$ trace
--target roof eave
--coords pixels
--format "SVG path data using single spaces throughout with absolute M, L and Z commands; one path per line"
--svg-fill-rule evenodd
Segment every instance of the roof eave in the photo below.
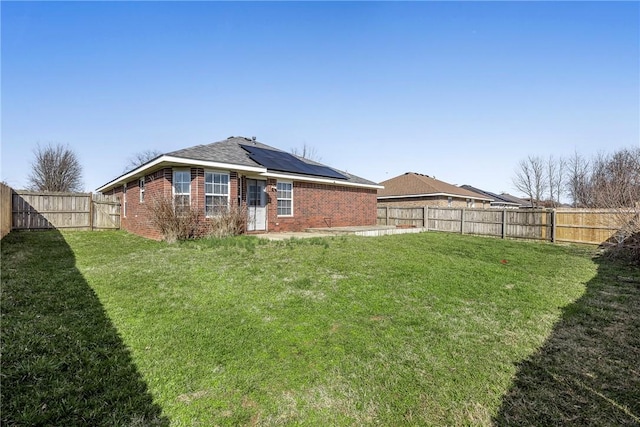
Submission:
M 219 162 L 191 159 L 165 155 L 161 156 L 135 169 L 122 175 L 106 184 L 96 189 L 97 192 L 104 192 L 138 177 L 144 176 L 148 172 L 163 166 L 201 166 L 214 169 L 227 169 L 231 170 L 261 173 L 266 172 L 266 168 L 260 167 L 234 164 Z
M 335 185 L 357 187 L 375 189 L 383 189 L 384 186 L 377 184 L 371 184 L 359 183 L 341 180 L 337 180 L 328 178 L 317 177 L 313 177 L 305 175 L 301 175 L 282 173 L 266 171 L 266 172 L 261 173 L 262 176 L 274 178 L 288 179 L 292 180 L 301 181 L 323 183 L 331 184 Z
M 382 196 L 378 196 L 378 199 L 391 199 L 406 198 L 429 197 L 444 196 L 478 200 L 482 200 L 490 202 L 494 200 L 492 199 L 481 197 L 476 197 L 468 195 L 464 195 L 449 193 L 440 192 L 440 193 L 411 194 L 403 195 Z

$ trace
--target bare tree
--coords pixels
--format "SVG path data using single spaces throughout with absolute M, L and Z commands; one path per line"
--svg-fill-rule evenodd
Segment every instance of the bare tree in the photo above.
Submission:
M 310 146 L 305 143 L 301 149 L 295 147 L 291 149 L 291 153 L 295 155 L 309 160 L 316 161 L 321 161 L 321 158 L 318 153 L 315 147 Z
M 576 151 L 574 153 L 567 161 L 567 169 L 568 175 L 566 185 L 567 191 L 574 207 L 585 207 L 591 205 L 589 186 L 589 179 L 590 175 L 589 170 L 590 165 L 588 160 Z
M 553 207 L 557 207 L 560 203 L 564 189 L 564 185 L 566 169 L 566 161 L 562 158 L 556 158 L 552 155 L 550 155 L 547 160 L 546 169 L 547 184 L 549 199 Z
M 128 172 L 156 158 L 163 154 L 157 150 L 148 149 L 137 153 L 130 157 L 127 161 L 127 163 L 124 169 L 124 172 Z
M 38 145 L 34 152 L 35 159 L 32 163 L 32 170 L 28 179 L 30 189 L 37 191 L 73 192 L 82 190 L 82 168 L 76 155 L 68 146 L 50 144 L 44 147 Z
M 613 235 L 615 246 L 608 252 L 614 256 L 627 258 L 640 264 L 640 148 L 633 149 L 622 149 L 610 155 L 599 154 L 593 162 L 594 166 L 591 172 L 590 186 L 595 206 L 601 208 L 605 208 L 611 212 L 609 226 L 613 227 L 618 231 Z
M 600 153 L 588 159 L 576 152 L 565 162 L 549 157 L 545 165 L 545 178 L 551 200 L 558 200 L 561 193 L 562 182 L 566 180 L 565 187 L 575 207 L 605 209 L 607 213 L 605 226 L 615 231 L 608 243 L 614 243 L 609 248 L 607 253 L 629 259 L 640 264 L 640 146 L 629 149 L 622 149 L 610 154 Z M 530 156 L 520 162 L 513 181 L 516 188 L 530 196 L 532 200 L 539 200 L 540 189 L 538 185 L 540 173 L 540 158 Z M 566 178 L 563 169 L 567 171 Z
M 540 202 L 547 187 L 547 183 L 545 179 L 545 172 L 544 161 L 539 157 L 530 155 L 525 159 L 520 161 L 517 166 L 513 180 L 513 184 L 515 188 L 528 196 L 531 202 L 531 208 Z
M 613 209 L 620 208 L 633 208 L 640 202 L 640 148 L 633 149 L 623 149 L 610 155 L 599 154 L 594 158 L 589 183 L 594 207 L 600 207 Z

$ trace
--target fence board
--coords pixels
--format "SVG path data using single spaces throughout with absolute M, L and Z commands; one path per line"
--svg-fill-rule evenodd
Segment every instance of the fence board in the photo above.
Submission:
M 93 195 L 89 193 L 45 193 L 25 191 L 17 191 L 12 194 L 12 228 L 17 230 L 58 229 L 81 230 L 106 229 L 119 229 L 119 202 L 113 196 Z
M 12 214 L 11 210 L 12 202 L 12 189 L 8 186 L 0 182 L 0 238 L 4 237 L 7 234 L 11 231 L 12 219 Z
M 587 209 L 573 209 L 569 210 L 556 210 L 556 232 L 558 241 L 570 242 L 587 243 L 600 242 L 598 243 L 615 241 L 615 237 L 619 230 L 619 224 L 633 220 L 633 217 L 638 215 L 639 211 L 631 209 L 627 211 L 621 210 Z
M 517 238 L 550 241 L 598 244 L 614 240 L 622 222 L 629 221 L 638 216 L 640 211 L 636 210 L 627 211 L 594 209 L 564 210 L 530 209 L 507 210 L 435 207 L 429 206 L 427 210 L 422 207 L 398 207 L 378 206 L 377 222 L 380 225 L 411 225 L 417 227 L 423 227 L 424 212 L 427 212 L 427 230 L 494 236 L 505 238 Z
M 93 194 L 92 214 L 93 220 L 93 229 L 120 229 L 120 204 L 115 196 L 107 196 L 100 194 Z
M 460 232 L 461 230 L 462 210 L 453 208 L 442 208 L 430 207 L 428 213 L 428 229 L 430 230 L 454 232 Z

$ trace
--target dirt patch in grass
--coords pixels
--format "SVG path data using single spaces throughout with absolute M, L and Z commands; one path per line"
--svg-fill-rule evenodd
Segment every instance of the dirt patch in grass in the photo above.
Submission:
M 180 402 L 188 404 L 195 400 L 200 399 L 210 394 L 210 390 L 200 390 L 196 392 L 183 394 L 178 396 L 177 400 Z

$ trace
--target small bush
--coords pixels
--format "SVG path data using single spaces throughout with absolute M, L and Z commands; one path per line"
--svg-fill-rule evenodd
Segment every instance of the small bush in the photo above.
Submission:
M 150 212 L 151 222 L 167 242 L 172 243 L 178 240 L 185 240 L 203 237 L 213 237 L 220 238 L 242 234 L 245 230 L 246 218 L 246 209 L 242 207 L 235 207 L 208 218 L 200 210 L 190 206 L 181 206 L 179 198 L 165 197 L 154 198 Z
M 616 244 L 606 247 L 604 252 L 604 256 L 609 259 L 622 261 L 632 264 L 640 265 L 640 232 L 636 232 L 622 241 L 618 242 Z
M 194 209 L 190 207 L 180 205 L 179 199 L 166 196 L 164 197 L 158 197 L 154 199 L 150 211 L 150 218 L 152 225 L 158 229 L 162 235 L 164 240 L 170 243 L 180 240 L 190 239 L 196 237 L 196 232 L 200 218 L 200 214 Z
M 204 237 L 213 237 L 220 238 L 244 234 L 247 215 L 246 209 L 243 207 L 233 207 L 228 210 L 217 214 L 216 216 L 208 218 L 202 223 L 201 235 Z

